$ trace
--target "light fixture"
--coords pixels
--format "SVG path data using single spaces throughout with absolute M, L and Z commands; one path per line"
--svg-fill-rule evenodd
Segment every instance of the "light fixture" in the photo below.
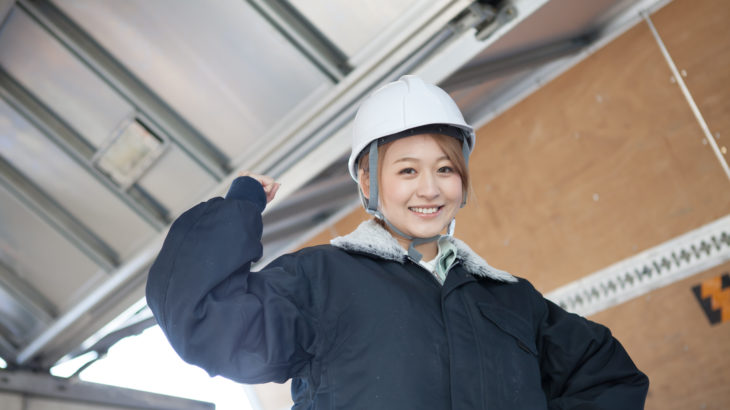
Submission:
M 125 190 L 131 185 L 153 164 L 154 160 L 160 156 L 164 150 L 165 145 L 162 139 L 154 134 L 146 127 L 136 119 L 126 119 L 117 129 L 112 138 L 98 151 L 93 160 L 97 168 Z

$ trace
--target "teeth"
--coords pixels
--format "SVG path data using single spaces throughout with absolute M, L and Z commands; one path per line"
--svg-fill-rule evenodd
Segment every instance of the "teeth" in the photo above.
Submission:
M 421 208 L 411 207 L 413 208 L 409 208 L 417 213 L 430 214 L 434 213 L 438 211 L 439 207 L 429 208 Z

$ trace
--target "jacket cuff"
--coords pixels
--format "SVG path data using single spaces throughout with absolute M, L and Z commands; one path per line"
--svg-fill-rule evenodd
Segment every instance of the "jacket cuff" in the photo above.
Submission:
M 226 195 L 226 199 L 245 200 L 253 203 L 261 213 L 265 209 L 267 201 L 266 200 L 266 195 L 260 182 L 251 177 L 244 176 L 242 177 L 237 177 L 233 182 Z

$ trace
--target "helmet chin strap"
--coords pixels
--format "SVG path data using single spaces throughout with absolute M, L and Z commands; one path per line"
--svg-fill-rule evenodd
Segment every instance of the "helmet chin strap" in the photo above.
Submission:
M 378 160 L 378 143 L 377 140 L 370 143 L 369 154 L 369 174 L 370 198 L 366 199 L 361 190 L 360 193 L 366 206 L 366 211 L 377 218 L 383 220 L 390 229 L 400 236 L 410 241 L 409 247 L 407 251 L 409 257 L 416 262 L 420 262 L 423 255 L 414 247 L 430 242 L 439 240 L 442 235 L 438 234 L 427 238 L 419 238 L 406 234 L 396 227 L 389 221 L 385 217 L 377 208 L 378 200 L 377 166 Z M 455 219 L 451 219 L 447 232 L 447 236 L 453 236 L 455 225 Z M 463 198 L 465 203 L 466 197 Z

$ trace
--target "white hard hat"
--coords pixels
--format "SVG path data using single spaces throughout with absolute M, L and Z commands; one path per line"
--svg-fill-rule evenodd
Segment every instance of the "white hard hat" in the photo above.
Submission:
M 467 124 L 457 106 L 447 93 L 437 86 L 426 83 L 417 76 L 407 75 L 374 91 L 361 105 L 353 122 L 352 149 L 347 165 L 352 178 L 359 183 L 357 172 L 359 155 L 369 147 L 369 167 L 371 171 L 369 175 L 370 197 L 366 199 L 361 189 L 359 194 L 367 212 L 382 220 L 397 234 L 411 241 L 407 252 L 410 257 L 417 262 L 421 260 L 422 255 L 415 249 L 417 245 L 440 239 L 440 235 L 424 238 L 411 237 L 389 222 L 378 208 L 378 189 L 377 172 L 372 171 L 377 167 L 378 144 L 383 142 L 378 140 L 384 137 L 397 138 L 404 136 L 428 133 L 438 133 L 448 135 L 461 140 L 464 158 L 468 165 L 468 158 L 474 147 L 475 135 L 472 127 Z M 447 235 L 453 235 L 455 220 L 449 224 Z M 466 202 L 466 193 L 463 194 L 462 208 Z
M 352 149 L 348 164 L 348 168 L 352 178 L 357 182 L 357 160 L 362 151 L 372 142 L 380 138 L 427 125 L 447 125 L 463 130 L 467 146 L 466 153 L 470 153 L 474 149 L 475 139 L 473 128 L 466 123 L 457 105 L 445 91 L 434 85 L 425 82 L 417 76 L 411 75 L 405 75 L 398 80 L 385 85 L 375 91 L 363 101 L 353 122 Z

